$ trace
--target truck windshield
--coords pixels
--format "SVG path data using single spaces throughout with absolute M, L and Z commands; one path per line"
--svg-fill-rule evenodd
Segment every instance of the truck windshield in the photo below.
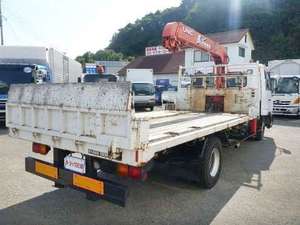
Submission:
M 275 94 L 276 93 L 288 94 L 299 93 L 299 78 L 295 77 L 291 77 L 289 78 L 280 78 L 277 84 L 277 86 L 275 90 Z
M 154 89 L 154 85 L 150 83 L 133 83 L 132 86 L 133 91 L 137 96 L 140 95 L 154 95 L 155 91 Z
M 33 81 L 32 73 L 33 69 L 33 66 L 24 65 L 4 64 L 0 66 L 0 94 L 6 94 L 10 85 L 13 84 L 32 83 Z

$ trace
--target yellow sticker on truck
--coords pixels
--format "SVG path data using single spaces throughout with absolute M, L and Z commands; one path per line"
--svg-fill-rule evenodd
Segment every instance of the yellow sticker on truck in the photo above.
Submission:
M 58 179 L 58 169 L 55 167 L 36 161 L 35 164 L 35 172 L 37 173 L 51 178 Z
M 80 188 L 96 193 L 102 195 L 104 195 L 104 183 L 101 181 L 97 180 L 87 177 L 76 174 L 73 174 L 73 185 Z

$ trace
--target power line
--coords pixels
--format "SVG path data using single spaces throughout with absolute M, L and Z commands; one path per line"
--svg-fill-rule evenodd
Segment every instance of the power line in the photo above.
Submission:
M 0 1 L 0 26 L 1 40 L 1 45 L 4 45 L 4 39 L 3 35 L 4 37 L 3 32 L 3 27 L 2 12 L 2 6 L 1 8 L 2 4 L 1 0 Z

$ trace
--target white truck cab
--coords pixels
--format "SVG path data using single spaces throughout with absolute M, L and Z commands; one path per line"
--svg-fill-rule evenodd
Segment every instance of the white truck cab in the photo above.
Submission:
M 281 115 L 300 116 L 300 75 L 273 75 L 272 78 L 275 89 L 274 90 L 272 100 L 273 98 L 273 114 L 276 115 Z
M 155 91 L 153 81 L 153 70 L 151 69 L 127 69 L 126 78 L 126 80 L 131 82 L 132 84 L 132 89 L 134 96 L 133 101 L 134 99 L 134 106 L 137 108 L 148 108 L 152 111 L 155 105 Z

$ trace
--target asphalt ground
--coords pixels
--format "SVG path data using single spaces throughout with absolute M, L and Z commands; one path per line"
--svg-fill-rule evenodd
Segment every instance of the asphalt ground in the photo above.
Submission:
M 210 190 L 202 190 L 193 184 L 164 177 L 159 174 L 154 174 L 144 183 L 133 182 L 129 184 L 130 194 L 125 208 L 103 201 L 92 202 L 86 200 L 84 194 L 71 189 L 57 189 L 53 187 L 53 183 L 42 178 L 24 172 L 24 158 L 31 155 L 31 143 L 8 137 L 6 129 L 0 129 L 0 225 L 16 224 L 21 225 L 49 225 L 70 224 L 75 225 L 118 224 L 122 225 L 131 224 L 198 224 L 256 224 L 300 224 L 300 119 L 290 118 L 276 118 L 275 124 L 271 130 L 266 130 L 265 138 L 262 142 L 250 141 L 243 143 L 239 149 L 228 148 L 224 150 L 224 161 L 222 175 L 216 186 Z M 47 156 L 47 160 L 51 160 L 51 156 Z

